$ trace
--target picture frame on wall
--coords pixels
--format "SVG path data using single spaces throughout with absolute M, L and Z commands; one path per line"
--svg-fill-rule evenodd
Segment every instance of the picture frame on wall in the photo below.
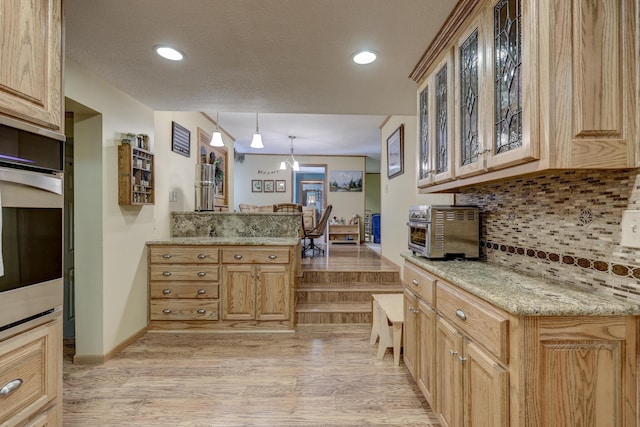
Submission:
M 402 174 L 404 171 L 403 165 L 404 159 L 404 124 L 401 124 L 387 139 L 387 160 L 388 178 L 390 179 Z
M 274 192 L 274 180 L 263 180 L 263 191 L 266 192 Z
M 284 180 L 276 180 L 276 188 L 275 186 L 276 192 L 286 192 L 286 181 Z
M 262 181 L 260 180 L 252 180 L 251 183 L 252 192 L 262 192 Z

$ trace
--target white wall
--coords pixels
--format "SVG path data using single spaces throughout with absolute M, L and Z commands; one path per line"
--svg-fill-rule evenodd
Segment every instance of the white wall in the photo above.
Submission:
M 283 171 L 279 169 L 280 162 L 286 158 L 288 154 L 278 155 L 268 155 L 246 154 L 244 163 L 235 163 L 235 203 L 234 207 L 237 211 L 240 203 L 261 205 L 290 202 L 293 200 L 292 193 L 292 174 L 290 169 Z M 332 216 L 343 217 L 347 220 L 354 214 L 364 217 L 365 194 L 366 188 L 361 192 L 329 192 L 327 186 L 327 204 L 333 204 Z M 302 165 L 327 165 L 327 181 L 332 170 L 358 170 L 363 171 L 363 188 L 365 184 L 364 174 L 365 166 L 365 157 L 357 156 L 302 156 L 294 155 L 296 160 Z M 286 180 L 286 193 L 253 193 L 251 187 L 251 181 L 256 179 L 263 180 Z
M 407 245 L 408 235 L 406 223 L 408 219 L 408 210 L 410 206 L 421 204 L 454 204 L 454 198 L 453 194 L 419 194 L 417 190 L 418 141 L 417 132 L 417 121 L 415 116 L 393 116 L 381 127 L 381 218 L 381 255 L 400 266 L 404 265 L 403 260 L 399 253 L 408 251 Z M 404 124 L 404 173 L 388 180 L 387 169 L 387 138 L 402 124 Z
M 105 356 L 127 340 L 145 328 L 147 323 L 147 292 L 146 241 L 169 237 L 169 213 L 174 204 L 187 210 L 193 210 L 194 174 L 197 149 L 197 125 L 210 133 L 215 126 L 199 113 L 155 113 L 148 107 L 94 75 L 67 57 L 65 65 L 65 93 L 68 98 L 98 112 L 96 116 L 76 118 L 74 143 L 75 161 L 75 230 L 76 314 L 76 357 L 85 358 Z M 150 136 L 151 148 L 155 153 L 156 205 L 142 207 L 122 206 L 118 204 L 118 178 L 117 147 L 122 132 L 146 133 Z M 171 123 L 172 119 L 191 130 L 191 159 L 171 152 Z M 181 196 L 177 203 L 168 203 L 169 190 L 176 190 Z

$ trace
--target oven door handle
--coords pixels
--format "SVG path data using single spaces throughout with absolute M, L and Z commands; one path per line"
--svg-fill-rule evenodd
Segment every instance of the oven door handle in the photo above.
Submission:
M 426 229 L 428 225 L 428 223 L 426 222 L 422 223 L 416 222 L 408 222 L 405 224 L 409 227 L 424 228 Z
M 61 177 L 54 175 L 49 176 L 14 169 L 0 168 L 0 181 L 6 181 L 29 186 L 60 195 L 62 195 L 62 181 Z

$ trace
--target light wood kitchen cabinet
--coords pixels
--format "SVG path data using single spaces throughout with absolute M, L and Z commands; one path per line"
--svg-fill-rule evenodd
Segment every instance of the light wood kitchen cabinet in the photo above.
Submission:
M 0 114 L 40 127 L 48 129 L 60 135 L 64 135 L 62 110 L 63 106 L 62 83 L 62 9 L 61 0 L 43 0 L 37 1 L 8 0 L 0 2 L 0 44 L 2 48 L 2 67 L 0 67 Z
M 436 317 L 434 347 L 419 347 L 416 360 L 412 360 L 411 337 L 406 338 L 405 356 L 410 358 L 412 375 L 418 384 L 424 383 L 419 366 L 429 366 L 431 357 L 435 357 L 434 379 L 430 394 L 421 389 L 434 408 L 442 424 L 446 426 L 524 426 L 559 425 L 636 426 L 638 421 L 637 384 L 639 318 L 635 315 L 525 315 L 508 312 L 444 279 L 420 268 L 407 260 L 404 271 L 405 303 L 411 307 L 421 303 L 434 310 Z M 434 279 L 436 289 L 433 306 L 415 296 L 420 270 L 423 277 Z M 412 329 L 425 337 L 419 326 L 411 326 L 416 322 L 414 310 L 407 310 L 405 322 L 408 334 Z M 469 281 L 473 278 L 462 275 L 461 280 Z M 555 298 L 553 293 L 546 292 L 545 297 Z M 588 296 L 585 292 L 584 304 L 588 304 Z
M 417 297 L 412 291 L 404 290 L 404 314 L 403 337 L 403 361 L 413 378 L 417 379 L 418 373 L 416 363 L 419 357 L 419 353 L 418 349 L 419 345 L 418 341 L 419 339 L 418 323 L 417 319 L 418 303 Z
M 61 402 L 62 398 L 62 327 L 61 314 L 58 314 L 54 319 L 0 342 L 0 426 L 27 425 L 62 426 Z
M 132 144 L 122 144 L 118 146 L 118 203 L 121 205 L 153 205 L 155 201 L 155 179 L 154 154 L 148 151 L 132 146 Z
M 411 76 L 419 85 L 417 98 L 422 99 L 425 88 L 434 91 L 429 79 L 440 64 L 441 57 L 454 49 L 456 62 L 455 95 L 456 126 L 453 181 L 436 180 L 423 175 L 422 158 L 418 174 L 418 186 L 422 192 L 450 191 L 464 186 L 552 170 L 587 168 L 599 169 L 632 168 L 640 164 L 637 143 L 639 120 L 637 112 L 638 83 L 637 78 L 638 20 L 635 0 L 606 0 L 596 3 L 586 0 L 567 2 L 560 0 L 460 0 L 438 36 L 416 66 Z M 469 90 L 463 54 L 477 27 L 478 91 Z M 477 118 L 469 113 L 469 96 L 478 96 L 478 144 L 466 142 L 473 130 L 461 128 Z M 422 110 L 419 103 L 420 127 L 422 132 Z M 431 105 L 428 110 L 429 116 L 436 114 Z M 430 140 L 435 130 L 429 125 Z

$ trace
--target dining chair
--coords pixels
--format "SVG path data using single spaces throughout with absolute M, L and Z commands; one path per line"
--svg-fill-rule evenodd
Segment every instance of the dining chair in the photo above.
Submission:
M 312 256 L 315 257 L 315 253 L 318 252 L 318 254 L 324 254 L 324 249 L 321 248 L 315 245 L 314 240 L 323 236 L 326 232 L 328 222 L 332 209 L 332 205 L 328 205 L 317 224 L 313 228 L 308 230 L 304 229 L 304 240 L 309 239 L 309 244 L 303 246 L 302 252 L 302 256 L 305 257 L 307 252 L 311 251 Z

